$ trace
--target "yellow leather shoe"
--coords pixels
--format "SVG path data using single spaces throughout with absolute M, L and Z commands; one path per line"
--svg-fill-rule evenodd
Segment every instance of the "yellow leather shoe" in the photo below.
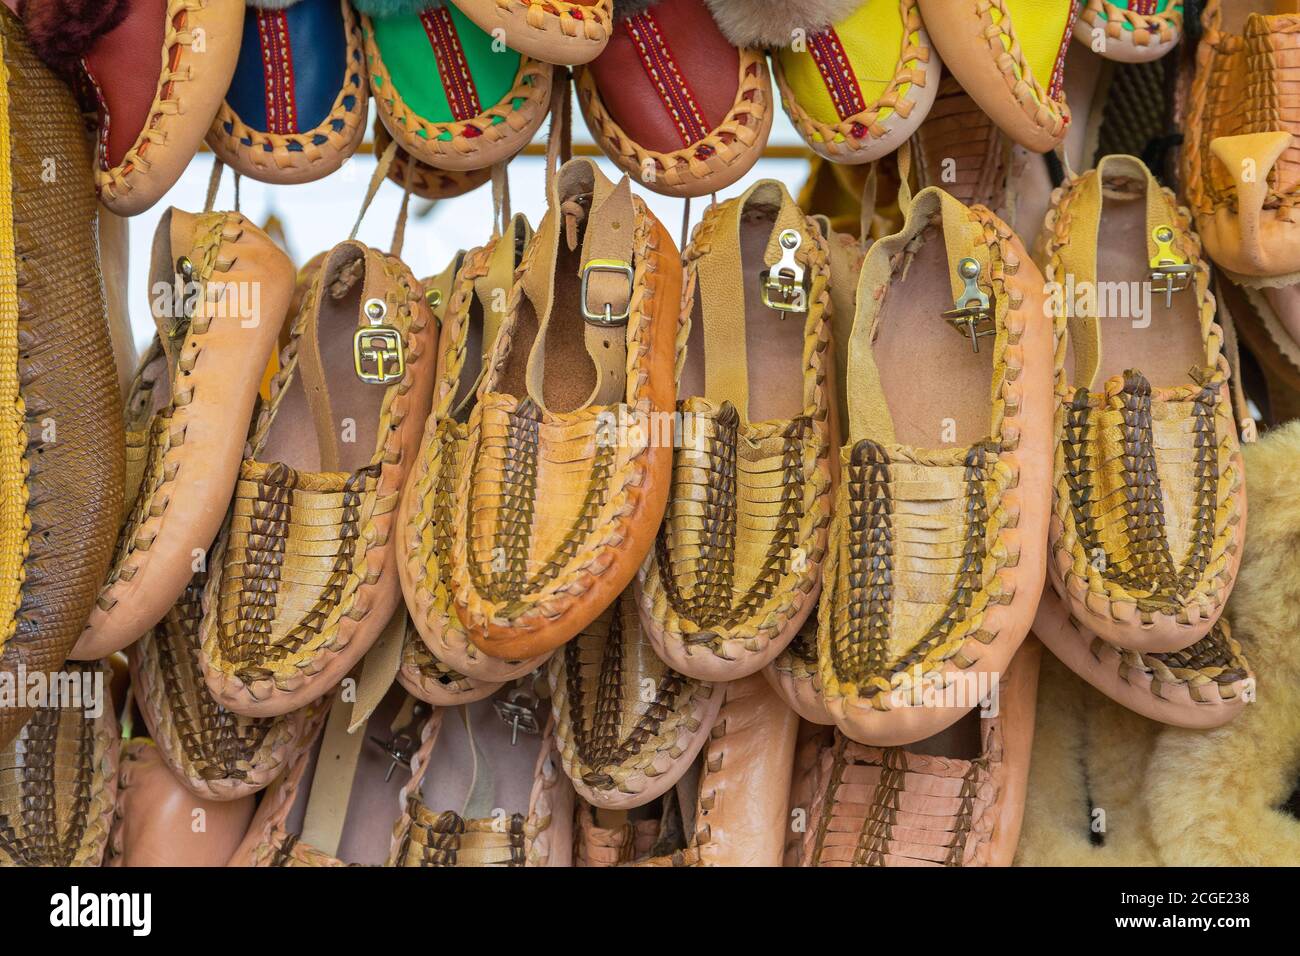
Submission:
M 699 680 L 733 681 L 762 669 L 791 640 L 815 606 L 820 587 L 831 501 L 831 393 L 834 370 L 830 346 L 828 247 L 819 225 L 801 213 L 781 183 L 765 179 L 735 199 L 710 207 L 686 252 L 687 276 L 679 345 L 678 428 L 668 508 L 653 553 L 639 576 L 642 626 L 666 664 Z
M 932 49 L 917 0 L 883 0 L 861 4 L 856 11 L 827 29 L 811 32 L 797 45 L 789 42 L 773 52 L 774 73 L 784 106 L 796 128 L 815 152 L 839 163 L 866 163 L 892 152 L 908 139 L 929 112 L 938 88 L 939 64 Z
M 1051 491 L 1053 326 L 1044 309 L 1042 277 L 1011 230 L 983 207 L 967 207 L 933 186 L 911 201 L 902 231 L 873 243 L 863 265 L 848 358 L 848 437 L 844 447 L 819 613 L 817 646 L 823 697 L 830 715 L 848 738 L 878 746 L 909 744 L 940 732 L 973 709 L 1003 674 L 1030 628 L 1042 589 Z
M 1138 652 L 1171 652 L 1204 639 L 1223 610 L 1241 559 L 1246 518 L 1246 491 L 1226 360 L 1206 263 L 1187 213 L 1135 157 L 1108 156 L 1096 168 L 1058 189 L 1044 225 L 1042 257 L 1058 333 L 1053 514 L 1050 526 L 1048 577 L 1081 627 L 1112 644 Z

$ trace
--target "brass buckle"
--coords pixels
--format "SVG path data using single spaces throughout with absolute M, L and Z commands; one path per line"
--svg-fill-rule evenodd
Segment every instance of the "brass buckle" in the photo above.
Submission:
M 808 311 L 807 293 L 803 287 L 804 270 L 795 257 L 795 253 L 802 243 L 802 238 L 796 230 L 786 228 L 777 238 L 782 251 L 782 258 L 772 269 L 762 271 L 759 276 L 762 283 L 762 301 L 767 307 L 782 313 L 803 313 Z
M 399 729 L 394 730 L 392 737 L 385 739 L 377 735 L 371 735 L 369 739 L 388 755 L 391 761 L 385 776 L 385 782 L 389 781 L 399 765 L 411 770 L 411 762 L 418 748 L 419 742 L 419 725 L 424 715 L 425 709 L 424 704 L 417 704 L 413 709 L 410 723 Z
M 979 338 L 997 334 L 989 296 L 979 286 L 977 281 L 982 271 L 980 263 L 972 257 L 965 257 L 959 261 L 957 268 L 958 275 L 965 283 L 963 290 L 954 302 L 954 309 L 942 313 L 943 318 L 960 334 L 969 339 L 973 352 L 979 353 Z
M 1164 293 L 1166 308 L 1171 308 L 1173 294 L 1184 290 L 1189 287 L 1194 269 L 1185 258 L 1175 252 L 1172 244 L 1175 237 L 1174 229 L 1167 225 L 1159 225 L 1152 231 L 1152 237 L 1157 246 L 1156 255 L 1148 262 L 1151 270 L 1149 277 L 1153 291 Z
M 388 308 L 382 300 L 370 299 L 363 306 L 364 314 L 371 324 L 358 328 L 354 335 L 353 349 L 355 371 L 359 379 L 366 383 L 385 385 L 400 381 L 405 371 L 404 348 L 400 332 L 392 326 L 383 324 Z
M 582 313 L 585 320 L 592 324 L 604 327 L 616 327 L 626 324 L 629 318 L 634 278 L 634 271 L 630 263 L 622 260 L 606 259 L 594 259 L 587 263 L 582 272 L 580 293 Z M 616 315 L 612 311 L 612 303 L 605 303 L 603 313 L 592 313 L 588 307 L 588 296 L 589 280 L 592 272 L 605 272 L 623 275 L 628 281 L 628 301 L 622 312 Z

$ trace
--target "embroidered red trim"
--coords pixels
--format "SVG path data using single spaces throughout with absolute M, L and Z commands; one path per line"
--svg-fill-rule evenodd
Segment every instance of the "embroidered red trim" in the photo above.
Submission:
M 286 10 L 260 10 L 256 13 L 265 82 L 265 101 L 268 132 L 283 135 L 298 133 L 292 52 Z
M 459 121 L 466 121 L 479 115 L 482 111 L 477 90 L 449 10 L 444 5 L 421 11 L 420 18 L 434 51 L 440 77 L 453 117 Z
M 678 66 L 661 28 L 651 13 L 644 13 L 624 19 L 625 29 L 635 45 L 645 72 L 654 86 L 664 107 L 673 119 L 683 146 L 689 146 L 705 138 L 709 133 L 709 128 L 696 97 Z
M 856 75 L 841 41 L 834 29 L 827 30 L 813 34 L 808 38 L 809 50 L 820 72 L 840 119 L 846 120 L 865 111 L 866 107 Z

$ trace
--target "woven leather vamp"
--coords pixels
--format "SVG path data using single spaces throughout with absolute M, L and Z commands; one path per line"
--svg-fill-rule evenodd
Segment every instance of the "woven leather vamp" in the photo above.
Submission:
M 590 810 L 582 806 L 578 812 L 574 865 L 580 867 L 608 867 L 624 865 L 648 857 L 659 838 L 662 821 L 652 818 L 625 822 L 617 826 L 601 826 L 594 820 Z
M 478 595 L 492 605 L 497 617 L 508 620 L 524 612 L 538 593 L 560 584 L 575 571 L 575 559 L 608 536 L 617 519 L 615 478 L 625 481 L 633 472 L 632 460 L 645 449 L 628 448 L 628 443 L 597 440 L 602 428 L 601 413 L 619 415 L 619 408 L 594 407 L 563 415 L 544 414 L 531 399 L 518 400 L 499 394 L 486 395 L 471 417 L 469 443 L 473 453 L 460 477 L 467 507 L 468 580 Z
M 692 738 L 699 733 L 713 696 L 721 692 L 712 684 L 687 678 L 663 664 L 641 630 L 635 600 L 627 593 L 552 657 L 548 672 L 556 715 L 556 737 L 565 771 L 573 780 L 595 791 L 634 792 L 644 787 L 643 778 L 685 770 L 680 758 L 687 752 Z
M 29 50 L 16 17 L 3 17 L 3 43 L 10 106 L 7 124 L 12 195 L 1 197 L 12 214 L 17 293 L 15 352 L 25 441 L 27 527 L 18 539 L 7 538 L 5 547 L 25 548 L 21 600 L 13 621 L 0 621 L 0 670 L 12 671 L 21 660 L 29 672 L 58 668 L 79 636 L 106 571 L 121 514 L 124 434 L 117 377 L 105 317 L 106 310 L 98 264 L 95 193 L 90 176 L 92 162 L 80 114 L 68 87 Z M 4 708 L 0 710 L 0 743 L 10 738 L 27 717 L 25 708 Z
M 297 835 L 291 834 L 280 827 L 275 827 L 266 841 L 258 846 L 254 854 L 252 865 L 261 866 L 300 868 L 329 867 L 342 867 L 353 866 L 300 841 Z
M 1153 389 L 1141 374 L 1133 371 L 1110 380 L 1102 394 L 1077 389 L 1063 411 L 1060 451 L 1062 458 L 1056 509 L 1065 531 L 1055 544 L 1072 558 L 1071 574 L 1087 579 L 1089 591 L 1104 593 L 1111 600 L 1135 601 L 1139 615 L 1178 614 L 1189 604 L 1213 604 L 1230 575 L 1227 550 L 1236 541 L 1234 496 L 1243 480 L 1235 463 L 1237 438 L 1221 372 L 1204 369 L 1195 373 L 1197 383 L 1170 389 Z
M 467 820 L 452 811 L 434 812 L 420 802 L 417 795 L 409 801 L 411 822 L 392 865 L 407 867 L 520 867 L 525 866 L 526 850 L 526 817 L 517 813 L 507 817 Z
M 283 770 L 288 760 L 305 744 L 315 723 L 301 713 L 272 718 L 247 718 L 234 713 L 217 703 L 207 689 L 199 662 L 199 626 L 202 619 L 201 596 L 207 580 L 206 572 L 194 576 L 175 606 L 153 630 L 130 648 L 135 691 L 145 722 L 167 765 L 190 789 L 203 795 L 234 796 L 262 788 Z
M 814 773 L 823 786 L 811 808 L 802 866 L 958 866 L 967 864 L 991 838 L 998 792 L 998 766 L 991 747 L 1001 747 L 985 733 L 985 755 L 973 761 L 915 754 L 900 748 L 878 748 L 857 744 L 837 732 L 835 745 L 823 751 Z
M 806 415 L 789 421 L 742 425 L 734 405 L 694 398 L 680 404 L 682 416 L 700 431 L 676 451 L 669 505 L 643 585 L 651 612 L 669 634 L 679 634 L 686 643 L 718 648 L 726 638 L 773 639 L 797 609 L 796 591 L 805 605 L 817 582 L 824 553 L 824 530 L 829 523 L 829 470 L 823 457 L 825 436 Z
M 394 508 L 396 496 L 378 497 L 379 465 L 373 464 L 351 474 L 298 472 L 282 464 L 244 460 L 237 485 L 223 553 L 220 589 L 213 602 L 215 625 L 203 648 L 215 665 L 247 683 L 275 676 L 331 646 L 340 618 L 349 612 L 357 589 L 367 581 L 363 560 L 368 544 L 360 536 L 365 519 Z
M 400 668 L 407 680 L 424 684 L 437 685 L 445 694 L 471 693 L 477 684 L 432 654 L 418 633 L 409 626 L 404 638 Z
M 102 714 L 96 720 L 86 716 L 82 709 L 73 707 L 42 707 L 36 710 L 14 740 L 0 749 L 0 866 L 99 866 L 107 845 L 116 793 L 117 722 L 105 689 Z M 99 670 L 99 664 L 67 663 L 65 671 L 78 680 Z
M 999 538 L 1002 529 L 1015 524 L 1016 516 L 1003 495 L 1016 478 L 994 444 L 986 441 L 963 449 L 922 452 L 863 439 L 842 454 L 842 478 L 836 505 L 831 554 L 826 565 L 818 635 L 823 684 L 828 691 L 851 689 L 881 710 L 889 708 L 888 695 L 897 679 L 912 683 L 918 666 L 925 675 L 952 661 L 961 667 L 969 664 L 959 652 L 967 639 L 987 641 L 996 636 L 981 630 L 986 609 L 1011 598 L 997 572 L 1016 561 Z

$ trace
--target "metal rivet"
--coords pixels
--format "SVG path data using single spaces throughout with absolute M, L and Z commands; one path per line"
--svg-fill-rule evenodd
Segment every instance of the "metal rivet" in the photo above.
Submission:
M 781 232 L 778 241 L 782 248 L 789 250 L 797 249 L 801 243 L 801 238 L 797 231 L 790 229 L 786 229 Z
M 194 273 L 194 267 L 192 262 L 187 256 L 182 256 L 177 259 L 176 267 L 177 271 L 184 279 L 188 280 L 192 278 Z
M 387 307 L 383 300 L 372 298 L 365 302 L 363 308 L 364 313 L 369 320 L 373 323 L 377 323 L 383 319 L 387 313 Z
M 968 257 L 963 259 L 959 262 L 958 269 L 959 274 L 963 279 L 970 280 L 975 279 L 980 275 L 981 267 L 978 261 L 973 258 Z
M 437 289 L 428 289 L 425 293 L 426 302 L 430 307 L 435 308 L 441 304 L 442 298 L 441 291 Z
M 1173 236 L 1173 232 L 1171 228 L 1167 226 L 1161 226 L 1157 228 L 1155 236 L 1158 241 L 1165 242 L 1172 240 Z

